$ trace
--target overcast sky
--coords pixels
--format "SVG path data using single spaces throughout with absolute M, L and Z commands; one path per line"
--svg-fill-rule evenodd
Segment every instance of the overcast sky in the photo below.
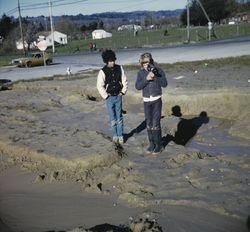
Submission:
M 52 0 L 52 14 L 56 16 L 61 15 L 75 15 L 80 14 L 87 15 L 95 13 L 108 12 L 112 11 L 119 12 L 126 12 L 140 10 L 167 10 L 182 9 L 185 7 L 187 0 Z M 49 14 L 48 4 L 49 0 L 20 0 L 21 12 L 22 17 L 29 16 L 37 16 L 41 15 L 48 16 Z M 10 16 L 18 17 L 18 9 L 17 11 L 18 0 L 0 0 L 0 18 L 4 13 Z

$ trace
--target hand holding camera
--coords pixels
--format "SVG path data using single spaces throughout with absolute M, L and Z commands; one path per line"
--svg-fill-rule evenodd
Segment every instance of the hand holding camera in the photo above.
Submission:
M 152 76 L 152 81 L 154 76 L 159 77 L 161 76 L 157 69 L 154 65 L 149 63 L 147 67 L 147 71 L 150 72 L 151 72 L 155 75 Z
M 155 76 L 153 72 L 149 72 L 146 78 L 148 81 L 152 81 L 153 80 Z

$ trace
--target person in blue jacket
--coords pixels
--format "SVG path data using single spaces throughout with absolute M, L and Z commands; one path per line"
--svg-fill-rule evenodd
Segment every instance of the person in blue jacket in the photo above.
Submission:
M 146 121 L 148 137 L 149 142 L 149 146 L 147 149 L 147 153 L 156 154 L 160 153 L 162 151 L 161 134 L 161 123 L 160 125 L 162 106 L 162 88 L 166 87 L 168 84 L 164 71 L 160 68 L 155 66 L 154 61 L 150 53 L 145 53 L 140 56 L 140 60 L 141 68 L 138 72 L 135 87 L 138 90 L 142 90 L 143 99 L 144 103 L 144 112 Z

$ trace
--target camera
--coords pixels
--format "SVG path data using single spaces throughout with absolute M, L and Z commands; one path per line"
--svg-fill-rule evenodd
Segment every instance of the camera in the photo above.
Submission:
M 153 72 L 155 76 L 160 77 L 161 76 L 159 72 L 158 71 L 158 70 L 154 65 L 150 64 L 148 64 L 147 69 L 148 72 Z

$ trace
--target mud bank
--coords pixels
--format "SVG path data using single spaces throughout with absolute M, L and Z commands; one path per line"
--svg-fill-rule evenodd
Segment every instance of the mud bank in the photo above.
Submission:
M 49 185 L 75 183 L 83 193 L 98 194 L 106 197 L 119 206 L 129 207 L 134 218 L 139 211 L 148 213 L 157 212 L 151 219 L 156 219 L 165 232 L 170 225 L 171 231 L 181 231 L 193 223 L 192 231 L 245 231 L 249 210 L 250 185 L 249 181 L 250 161 L 249 154 L 250 128 L 249 124 L 250 108 L 248 103 L 250 99 L 249 87 L 242 84 L 244 77 L 233 88 L 226 86 L 218 88 L 216 78 L 209 80 L 209 87 L 198 90 L 194 88 L 197 82 L 206 84 L 206 79 L 190 72 L 180 79 L 180 73 L 170 73 L 168 77 L 169 86 L 163 94 L 163 116 L 162 120 L 164 151 L 156 157 L 145 154 L 147 142 L 141 93 L 134 89 L 134 78 L 137 72 L 129 70 L 127 75 L 129 79 L 129 90 L 123 101 L 124 109 L 128 112 L 124 115 L 125 133 L 125 146 L 112 145 L 105 105 L 95 89 L 96 77 L 90 74 L 74 80 L 59 78 L 48 81 L 23 82 L 14 85 L 12 90 L 1 91 L 0 114 L 0 131 L 1 178 L 13 167 L 18 167 L 32 173 L 32 186 L 49 189 Z M 171 138 L 177 130 L 181 119 L 190 120 L 198 116 L 201 112 L 206 112 L 209 119 L 206 123 L 202 123 L 185 146 L 176 144 Z M 0 217 L 6 221 L 11 217 L 18 218 L 8 225 L 12 230 L 39 231 L 30 226 L 20 223 L 20 216 L 15 214 L 14 204 L 4 203 L 6 211 L 0 210 Z M 55 227 L 42 227 L 43 222 L 38 220 L 39 230 L 61 230 L 59 218 Z M 87 229 L 103 221 L 101 219 L 95 224 L 85 217 L 81 222 Z M 177 105 L 181 108 L 182 117 L 173 117 L 171 109 Z M 207 216 L 212 222 L 209 227 L 204 221 Z M 0 197 L 3 202 L 5 191 L 0 190 Z M 116 225 L 129 223 L 126 217 L 123 222 L 119 221 Z M 103 223 L 115 223 L 104 217 Z M 192 220 L 193 214 L 197 214 L 197 221 Z M 70 223 L 72 229 L 80 224 Z M 215 228 L 213 222 L 219 223 Z M 224 82 L 228 83 L 225 75 Z M 210 74 L 215 74 L 213 69 Z M 196 212 L 201 212 L 199 217 Z M 114 211 L 108 211 L 111 215 Z M 6 175 L 7 181 L 10 176 Z M 71 192 L 70 197 L 74 197 Z

